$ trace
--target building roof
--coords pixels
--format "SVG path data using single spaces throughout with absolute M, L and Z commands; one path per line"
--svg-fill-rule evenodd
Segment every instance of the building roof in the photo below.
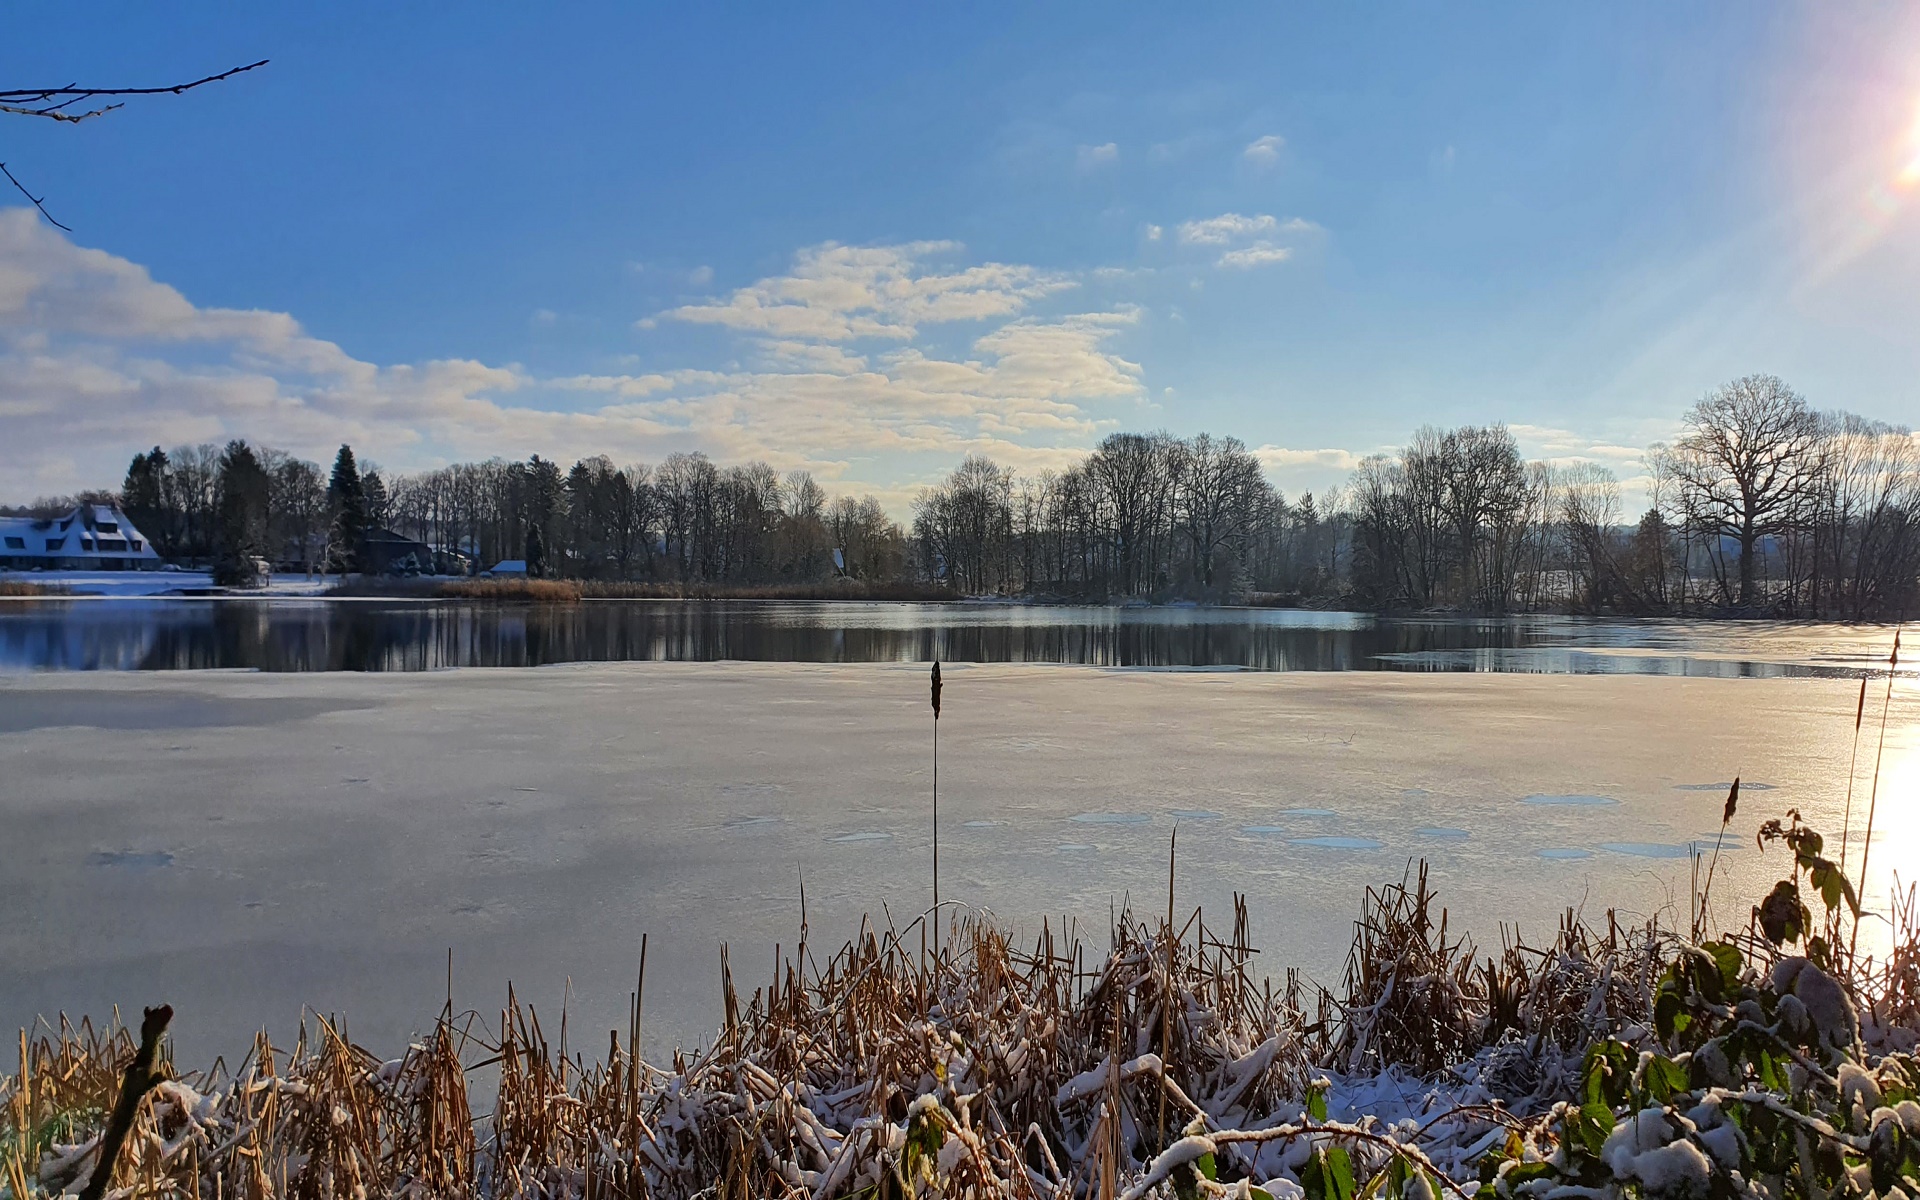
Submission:
M 128 561 L 158 563 L 159 557 L 148 540 L 116 506 L 87 504 L 59 517 L 0 517 L 0 556 L 18 565 Z

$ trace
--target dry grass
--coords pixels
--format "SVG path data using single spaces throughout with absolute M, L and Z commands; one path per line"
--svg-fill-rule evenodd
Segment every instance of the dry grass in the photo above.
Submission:
M 71 594 L 71 589 L 65 585 L 16 580 L 0 580 L 0 598 L 20 598 L 29 597 L 62 596 Z
M 1060 1197 L 1133 1175 L 1197 1116 L 1234 1126 L 1282 1110 L 1305 1090 L 1311 1066 L 1300 1000 L 1253 984 L 1243 911 L 1225 942 L 1193 917 L 1182 938 L 1123 919 L 1107 960 L 1090 968 L 1084 947 L 1047 932 L 1028 950 L 979 917 L 955 919 L 937 955 L 916 938 L 870 928 L 821 964 L 804 945 L 768 986 L 741 998 L 727 980 L 726 1019 L 713 1049 L 663 1065 L 641 1063 L 616 1032 L 600 1061 L 557 1053 L 533 1010 L 511 998 L 491 1029 L 444 1015 L 431 1038 L 384 1063 L 321 1021 L 284 1053 L 261 1036 L 235 1070 L 215 1069 L 162 1084 L 143 1107 L 116 1177 L 122 1196 L 606 1195 L 845 1195 L 936 1170 L 962 1193 Z M 3 1149 L 15 1192 L 64 1190 L 91 1169 L 90 1151 L 133 1044 L 117 1025 L 105 1034 L 63 1022 L 30 1045 L 23 1034 L 19 1073 L 0 1082 L 7 1113 Z M 474 1123 L 466 1110 L 473 1066 L 498 1070 L 491 1114 Z
M 385 1062 L 320 1021 L 282 1051 L 260 1035 L 241 1061 L 163 1083 L 144 1105 L 117 1174 L 118 1197 L 801 1196 L 908 1195 L 937 1178 L 943 1195 L 1115 1196 L 1189 1129 L 1228 1130 L 1220 1178 L 1271 1178 L 1310 1137 L 1348 1141 L 1362 1170 L 1381 1170 L 1390 1152 L 1384 1124 L 1307 1122 L 1304 1103 L 1318 1074 L 1396 1071 L 1444 1079 L 1471 1061 L 1486 1098 L 1526 1114 L 1565 1094 L 1587 1044 L 1647 1020 L 1653 983 L 1680 941 L 1654 927 L 1589 929 L 1568 916 L 1553 946 L 1536 951 L 1510 937 L 1499 956 L 1476 960 L 1470 942 L 1452 937 L 1423 872 L 1367 893 L 1342 996 L 1302 988 L 1293 972 L 1279 991 L 1255 973 L 1244 904 L 1223 939 L 1195 912 L 1178 927 L 1120 916 L 1104 959 L 1049 929 L 1025 948 L 984 917 L 958 917 L 932 952 L 919 922 L 902 933 L 871 928 L 822 962 L 804 943 L 765 987 L 742 997 L 726 973 L 724 1021 L 711 1049 L 650 1064 L 634 1054 L 639 1014 L 596 1058 L 555 1048 L 536 1013 L 511 996 L 495 1020 L 443 1013 L 431 1036 Z M 90 1151 L 134 1048 L 125 1030 L 62 1022 L 30 1045 L 22 1035 L 18 1073 L 0 1079 L 0 1176 L 14 1196 L 68 1189 L 91 1168 Z M 1450 1173 L 1465 1169 L 1457 1150 L 1512 1119 L 1480 1103 L 1459 1109 L 1427 1152 Z M 474 1068 L 497 1074 L 488 1113 L 468 1113 Z M 1911 1005 L 1911 938 L 1884 979 Z
M 573 603 L 581 599 L 582 587 L 574 581 L 518 578 L 396 578 L 360 577 L 338 584 L 327 592 L 330 596 L 365 598 L 459 599 L 541 603 Z

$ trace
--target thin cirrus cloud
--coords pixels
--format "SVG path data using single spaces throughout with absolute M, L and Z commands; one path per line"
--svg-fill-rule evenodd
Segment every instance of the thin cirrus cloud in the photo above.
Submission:
M 1112 164 L 1119 160 L 1120 152 L 1117 143 L 1110 142 L 1097 145 L 1082 145 L 1077 148 L 1076 163 L 1081 170 L 1089 170 Z
M 1268 214 L 1245 215 L 1230 212 L 1212 218 L 1183 222 L 1178 229 L 1179 240 L 1184 243 L 1202 245 L 1226 245 L 1238 239 L 1276 232 L 1279 227 L 1278 219 Z
M 1250 246 L 1225 252 L 1215 261 L 1221 267 L 1246 269 L 1283 262 L 1292 256 L 1291 248 L 1279 246 L 1266 242 L 1258 242 Z
M 1075 286 L 1067 277 L 1017 264 L 955 262 L 963 252 L 949 242 L 877 247 L 818 246 L 799 252 L 789 273 L 662 315 L 663 321 L 725 326 L 747 341 L 746 367 L 538 376 L 523 367 L 462 359 L 391 365 L 372 364 L 306 332 L 291 314 L 198 306 L 135 262 L 72 242 L 25 209 L 0 209 L 0 473 L 12 494 L 115 485 L 131 455 L 147 447 L 243 437 L 323 460 L 343 441 L 373 452 L 389 469 L 410 470 L 467 457 L 608 454 L 622 461 L 654 461 L 676 450 L 702 449 L 724 463 L 761 457 L 779 469 L 810 468 L 843 487 L 865 486 L 898 503 L 915 453 L 942 463 L 968 452 L 985 452 L 1024 469 L 1056 464 L 1095 439 L 1105 406 L 1143 395 L 1141 367 L 1115 353 L 1110 342 L 1140 320 L 1134 308 L 1042 316 L 1033 305 Z M 964 353 L 945 356 L 915 342 L 917 330 L 936 324 L 961 335 Z
M 1274 240 L 1280 235 L 1305 236 L 1323 232 L 1316 223 L 1297 217 L 1282 221 L 1269 214 L 1246 215 L 1230 212 L 1215 217 L 1184 222 L 1178 227 L 1177 236 L 1182 244 L 1224 248 L 1214 262 L 1221 268 L 1246 269 L 1281 263 L 1292 257 L 1293 249 Z
M 1278 162 L 1281 149 L 1285 146 L 1285 139 L 1276 135 L 1266 135 L 1256 139 L 1247 145 L 1242 152 L 1243 159 L 1257 166 L 1271 166 Z

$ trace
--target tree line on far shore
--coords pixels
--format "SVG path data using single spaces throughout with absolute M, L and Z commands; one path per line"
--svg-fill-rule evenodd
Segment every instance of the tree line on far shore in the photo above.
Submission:
M 1233 437 L 1114 433 L 1072 468 L 1024 476 L 976 455 L 914 500 L 911 528 L 902 528 L 873 497 L 830 496 L 807 471 L 779 474 L 762 462 L 722 467 L 699 453 L 675 453 L 651 468 L 586 457 L 566 469 L 545 458 L 467 463 L 390 477 L 341 448 L 332 469 L 241 441 L 137 455 L 114 498 L 167 559 L 208 564 L 225 580 L 246 583 L 258 559 L 305 571 L 358 571 L 368 531 L 391 530 L 426 546 L 438 573 L 467 572 L 517 558 L 532 576 L 677 582 L 715 587 L 821 583 L 836 578 L 941 584 L 960 594 L 1091 600 L 1239 600 L 1400 610 L 1740 613 L 1849 619 L 1901 619 L 1920 609 L 1920 440 L 1905 429 L 1814 408 L 1777 378 L 1751 375 L 1717 389 L 1686 412 L 1680 437 L 1645 453 L 1652 506 L 1629 520 L 1616 476 L 1600 464 L 1527 462 L 1504 426 L 1420 429 L 1402 451 L 1363 460 L 1344 487 L 1289 499 L 1267 480 L 1256 456 Z

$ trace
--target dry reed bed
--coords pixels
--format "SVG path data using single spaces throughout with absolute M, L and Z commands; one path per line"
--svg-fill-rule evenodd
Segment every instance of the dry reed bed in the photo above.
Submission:
M 933 1194 L 1025 1197 L 1116 1196 L 1125 1188 L 1179 1183 L 1186 1133 L 1210 1132 L 1218 1178 L 1272 1181 L 1299 1174 L 1316 1145 L 1342 1144 L 1363 1181 L 1399 1160 L 1469 1185 L 1479 1155 L 1573 1089 L 1582 1053 L 1600 1037 L 1645 1034 L 1659 977 L 1685 941 L 1656 926 L 1589 928 L 1568 913 L 1552 946 L 1535 950 L 1509 934 L 1495 956 L 1449 935 L 1424 873 L 1367 893 L 1341 995 L 1256 981 L 1243 904 L 1223 940 L 1195 913 L 1181 925 L 1119 917 L 1103 960 L 1048 928 L 1030 949 L 978 914 L 954 918 L 935 951 L 921 921 L 902 934 L 870 928 L 823 962 L 804 943 L 772 982 L 742 1000 L 726 971 L 724 1022 L 711 1048 L 652 1064 L 637 1056 L 641 1008 L 597 1057 L 556 1045 L 535 1011 L 511 995 L 495 1021 L 444 1012 L 428 1037 L 385 1062 L 316 1020 L 285 1050 L 260 1035 L 238 1064 L 172 1077 L 149 1093 L 119 1160 L 113 1197 L 810 1196 Z M 14 1197 L 79 1190 L 135 1045 L 126 1029 L 62 1022 L 33 1039 L 21 1034 L 17 1073 L 0 1078 L 0 1186 Z M 1920 972 L 1909 902 L 1891 962 L 1856 962 L 1853 985 L 1880 1032 L 1914 1028 Z M 1370 1077 L 1437 1080 L 1438 1109 L 1354 1114 L 1349 1122 L 1325 1119 L 1329 1071 L 1336 1109 Z M 489 1113 L 469 1113 L 475 1070 L 495 1079 Z

